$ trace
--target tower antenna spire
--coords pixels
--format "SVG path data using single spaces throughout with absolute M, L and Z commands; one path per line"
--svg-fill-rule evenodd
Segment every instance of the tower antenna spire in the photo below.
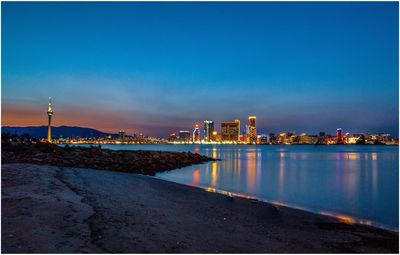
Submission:
M 47 113 L 48 117 L 48 129 L 47 140 L 50 144 L 51 140 L 51 120 L 53 113 L 51 102 L 51 97 L 49 97 L 49 101 Z

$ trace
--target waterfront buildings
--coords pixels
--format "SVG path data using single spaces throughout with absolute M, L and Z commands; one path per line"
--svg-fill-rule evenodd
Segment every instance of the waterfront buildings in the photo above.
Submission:
M 197 125 L 196 123 L 195 128 L 193 132 L 193 142 L 198 143 L 200 143 L 201 139 L 199 127 L 198 123 Z
M 317 136 L 307 135 L 306 133 L 302 133 L 299 137 L 298 142 L 300 144 L 316 144 L 318 142 L 318 138 Z
M 178 138 L 180 142 L 184 142 L 186 143 L 191 141 L 191 138 L 190 131 L 186 131 L 182 130 L 180 132 L 179 130 L 178 137 Z
M 236 119 L 235 122 L 237 125 L 238 130 L 237 134 L 238 136 L 237 141 L 240 141 L 240 128 L 241 128 L 240 124 L 240 120 Z
M 285 133 L 280 133 L 278 136 L 277 142 L 280 144 L 284 144 L 288 143 L 287 138 L 287 134 Z
M 212 141 L 217 142 L 221 142 L 221 134 L 216 131 L 213 131 L 212 136 Z
M 368 140 L 370 143 L 377 144 L 382 143 L 386 143 L 390 141 L 390 134 L 369 134 L 368 136 Z
M 206 142 L 210 142 L 214 140 L 213 138 L 214 128 L 214 123 L 213 121 L 205 120 L 204 123 L 204 141 Z
M 222 141 L 231 142 L 237 142 L 239 141 L 240 125 L 240 121 L 236 120 L 234 121 L 226 122 L 222 122 L 221 125 L 221 139 Z
M 258 135 L 257 138 L 257 143 L 262 144 L 268 144 L 269 142 L 269 136 L 265 134 L 260 134 L 262 135 Z
M 48 120 L 48 124 L 47 141 L 50 142 L 51 142 L 52 138 L 51 140 L 51 121 L 53 113 L 51 102 L 51 97 L 49 97 L 48 110 L 47 109 Z
M 348 137 L 346 143 L 349 144 L 354 144 L 363 143 L 364 137 L 360 134 L 353 134 L 353 135 Z
M 342 132 L 342 128 L 338 128 L 337 131 L 337 144 L 342 144 L 343 142 Z
M 177 142 L 178 140 L 178 138 L 175 132 L 173 133 L 171 133 L 168 139 L 169 142 Z
M 126 132 L 123 130 L 121 130 L 118 132 L 118 136 L 120 140 L 123 140 L 125 137 L 126 136 Z
M 257 139 L 256 124 L 256 116 L 249 116 L 249 125 L 248 142 L 252 144 L 253 144 L 257 143 Z
M 126 143 L 127 144 L 138 144 L 183 143 L 226 143 L 230 144 L 234 143 L 245 144 L 391 144 L 398 144 L 398 139 L 390 138 L 389 134 L 376 133 L 370 134 L 366 133 L 360 134 L 355 134 L 345 133 L 344 136 L 341 128 L 336 129 L 336 136 L 329 135 L 324 132 L 319 132 L 315 135 L 309 135 L 305 132 L 298 135 L 293 131 L 279 133 L 275 136 L 273 133 L 257 135 L 256 120 L 256 116 L 249 116 L 249 122 L 242 135 L 241 132 L 240 120 L 222 122 L 220 133 L 215 129 L 214 122 L 209 120 L 204 120 L 203 140 L 198 123 L 196 124 L 193 132 L 182 130 L 178 132 L 171 133 L 167 139 L 152 137 L 144 137 L 143 134 L 126 135 L 125 131 L 121 130 L 116 134 L 101 137 L 79 138 L 81 137 L 52 139 L 51 128 L 51 124 L 53 112 L 52 107 L 51 98 L 49 98 L 48 108 L 47 112 L 48 120 L 47 140 L 44 136 L 41 140 L 54 143 L 65 143 L 114 144 Z
M 294 134 L 290 134 L 288 138 L 288 143 L 291 144 L 295 144 L 299 143 L 299 138 L 298 136 Z
M 271 144 L 276 144 L 277 142 L 277 138 L 274 133 L 269 133 L 268 136 L 268 143 Z
M 167 139 L 152 137 L 144 137 L 141 135 L 125 135 L 125 139 L 122 139 L 116 134 L 100 137 L 82 138 L 78 137 L 70 138 L 60 138 L 56 139 L 52 138 L 52 143 L 59 143 L 106 144 L 163 144 L 167 143 L 184 144 L 193 143 L 193 137 L 191 132 L 187 131 L 179 131 L 179 133 L 171 133 Z M 322 144 L 333 145 L 337 144 L 337 136 L 325 135 L 322 138 L 319 134 L 313 135 L 309 135 L 305 133 L 297 135 L 293 132 L 289 133 L 280 133 L 277 135 L 270 133 L 267 135 L 257 135 L 257 144 Z M 367 144 L 375 144 L 398 145 L 399 139 L 390 138 L 388 134 L 351 134 L 347 133 L 341 137 L 344 144 L 356 144 L 360 145 Z M 212 135 L 212 141 L 208 143 L 229 143 L 248 144 L 246 140 L 242 140 L 247 136 L 243 135 L 240 136 L 240 142 L 231 139 L 236 139 L 236 133 L 237 123 L 233 122 L 229 122 L 233 128 L 232 133 L 234 133 L 233 138 L 227 138 L 226 134 L 227 130 L 224 130 L 224 139 L 222 139 L 222 133 L 214 131 Z M 198 140 L 195 134 L 195 139 L 196 143 L 207 143 L 209 142 Z M 43 142 L 47 141 L 47 137 L 40 140 Z
M 244 134 L 240 135 L 239 139 L 241 143 L 242 143 L 246 144 L 248 140 L 248 134 L 246 133 L 242 133 Z
M 345 140 L 344 141 L 345 144 L 391 144 L 392 140 L 392 139 L 388 138 L 391 136 L 388 134 L 354 134 L 350 136 L 347 136 Z

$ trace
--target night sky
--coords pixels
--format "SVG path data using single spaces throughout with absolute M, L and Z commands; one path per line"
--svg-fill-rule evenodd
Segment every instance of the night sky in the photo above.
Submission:
M 225 2 L 203 3 L 194 2 L 162 3 L 153 2 L 141 3 L 81 3 L 77 2 L 61 3 L 42 2 L 30 3 L 2 2 L 2 125 L 28 126 L 33 125 L 45 125 L 48 96 L 53 97 L 54 125 L 72 125 L 90 127 L 109 132 L 116 132 L 123 128 L 127 133 L 140 132 L 149 135 L 165 136 L 174 131 L 192 129 L 193 125 L 207 119 L 215 121 L 218 131 L 221 121 L 240 119 L 243 127 L 249 115 L 256 115 L 258 134 L 285 131 L 315 133 L 321 130 L 333 134 L 339 126 L 346 132 L 387 132 L 398 137 L 398 36 L 398 2 L 370 2 L 362 3 L 336 2 L 315 3 L 272 2 L 232 3 Z

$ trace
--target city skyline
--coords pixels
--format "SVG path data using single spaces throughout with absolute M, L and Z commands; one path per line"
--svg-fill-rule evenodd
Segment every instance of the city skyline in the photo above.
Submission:
M 116 132 L 122 128 L 129 133 L 141 133 L 164 137 L 174 130 L 178 131 L 207 120 L 219 122 L 238 119 L 242 123 L 247 123 L 247 115 L 257 115 L 257 133 L 276 133 L 285 130 L 314 134 L 320 131 L 334 133 L 339 126 L 348 132 L 390 133 L 394 137 L 398 137 L 398 44 L 397 3 L 224 3 L 90 3 L 2 3 L 3 11 L 3 49 L 2 112 L 3 126 L 31 126 L 46 125 L 46 117 L 43 113 L 44 103 L 51 95 L 57 112 L 51 121 L 53 126 L 70 125 L 90 127 L 107 132 Z M 57 9 L 64 14 L 58 15 Z M 86 20 L 88 14 L 92 19 Z
M 183 131 L 184 140 L 190 139 L 194 142 L 206 141 L 205 142 L 215 141 L 218 134 L 220 140 L 230 141 L 245 142 L 249 144 L 256 144 L 261 137 L 275 135 L 274 132 L 265 132 L 257 133 L 256 122 L 256 116 L 252 115 L 248 115 L 248 123 L 243 126 L 241 126 L 239 119 L 228 121 L 222 121 L 216 122 L 212 120 L 203 120 L 204 125 L 202 130 L 200 123 L 195 122 L 192 127 L 187 130 L 182 129 L 178 131 L 169 132 L 169 138 L 173 137 L 182 139 L 181 134 Z M 53 127 L 52 122 L 53 110 L 51 97 L 49 97 L 47 112 L 48 119 L 47 126 L 47 141 L 52 143 L 51 128 Z M 295 134 L 318 136 L 322 133 L 325 135 L 331 136 L 330 132 L 323 131 L 321 130 L 313 134 L 302 131 L 298 132 L 294 130 L 290 131 L 289 130 L 281 129 L 276 135 L 288 134 L 289 135 L 297 135 Z M 351 135 L 391 135 L 386 132 L 359 132 L 345 132 L 346 136 Z M 142 133 L 127 133 L 123 128 L 117 131 L 109 132 L 109 133 L 114 134 L 118 133 L 119 137 L 136 135 L 143 136 L 149 136 Z M 336 128 L 336 136 L 339 144 L 342 140 L 342 128 Z M 220 129 L 217 129 L 213 124 L 220 123 Z M 399 137 L 394 137 L 392 138 L 396 139 Z

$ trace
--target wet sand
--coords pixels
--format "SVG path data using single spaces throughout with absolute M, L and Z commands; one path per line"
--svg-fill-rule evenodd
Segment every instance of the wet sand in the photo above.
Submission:
M 266 203 L 238 198 L 230 198 L 225 196 L 143 175 L 81 168 L 73 168 L 19 163 L 2 165 L 2 253 L 9 253 L 188 253 L 306 253 L 399 253 L 399 238 L 397 233 L 366 226 L 339 223 L 332 218 L 290 208 L 274 206 Z

